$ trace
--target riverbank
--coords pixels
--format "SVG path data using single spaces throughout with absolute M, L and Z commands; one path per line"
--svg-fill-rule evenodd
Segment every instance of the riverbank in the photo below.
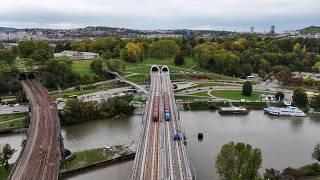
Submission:
M 13 167 L 13 164 L 11 164 L 9 165 L 9 169 L 7 172 L 4 165 L 0 166 L 0 180 L 4 180 L 7 179 Z
M 182 103 L 183 107 L 183 110 L 217 110 L 221 107 L 228 107 L 230 106 L 229 102 L 211 102 L 198 101 L 198 102 Z M 232 102 L 232 105 L 236 106 L 240 106 L 244 107 L 248 110 L 263 110 L 263 108 L 267 107 L 267 104 L 264 102 Z M 270 105 L 275 106 L 279 107 L 284 105 L 281 103 L 273 103 Z
M 134 159 L 135 155 L 135 151 L 133 147 L 129 145 L 120 145 L 116 146 L 108 147 L 87 150 L 76 152 L 72 154 L 73 158 L 72 158 L 63 164 L 60 173 L 60 177 L 64 177 L 71 176 L 74 174 L 87 170 L 95 168 L 113 164 L 125 161 Z

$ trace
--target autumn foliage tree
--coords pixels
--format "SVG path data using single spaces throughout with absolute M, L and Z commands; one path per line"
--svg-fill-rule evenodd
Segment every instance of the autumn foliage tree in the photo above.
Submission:
M 135 43 L 129 42 L 122 51 L 121 54 L 121 58 L 126 61 L 129 62 L 135 63 L 141 60 L 142 60 L 143 56 L 143 48 L 141 44 L 139 43 Z

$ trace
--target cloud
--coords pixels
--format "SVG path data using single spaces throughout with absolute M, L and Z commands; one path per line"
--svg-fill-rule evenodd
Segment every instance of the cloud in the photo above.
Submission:
M 6 0 L 1 0 L 0 13 L 0 26 L 8 25 L 13 26 L 40 27 L 66 28 L 81 27 L 92 25 L 113 26 L 140 29 L 179 28 L 191 28 L 198 29 L 202 27 L 209 29 L 225 28 L 229 30 L 242 30 L 249 29 L 250 26 L 255 26 L 259 31 L 267 30 L 270 25 L 274 24 L 281 30 L 288 28 L 292 29 L 310 25 L 320 25 L 320 20 L 316 19 L 320 14 L 320 3 L 316 0 L 304 0 L 303 2 L 296 0 L 209 0 L 107 0 Z

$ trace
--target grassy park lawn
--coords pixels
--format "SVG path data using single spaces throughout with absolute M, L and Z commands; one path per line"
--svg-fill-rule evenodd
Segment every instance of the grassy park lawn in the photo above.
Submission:
M 199 92 L 191 94 L 188 95 L 195 96 L 200 96 L 205 97 L 209 97 L 208 92 L 209 91 L 202 91 L 204 92 Z
M 27 113 L 19 113 L 17 114 L 12 114 L 4 115 L 0 115 L 0 131 L 4 131 L 9 129 L 22 128 L 20 127 L 24 126 L 24 121 L 27 116 Z
M 66 162 L 63 166 L 64 169 L 71 169 L 79 167 L 84 166 L 97 162 L 101 161 L 106 160 L 112 159 L 117 153 L 121 152 L 123 148 L 120 146 L 115 146 L 114 148 L 110 148 L 103 150 L 103 148 L 94 149 L 77 152 L 74 153 L 75 156 L 76 157 L 71 160 Z
M 141 75 L 136 75 L 128 76 L 124 78 L 125 80 L 130 81 L 136 83 L 141 83 L 148 82 L 150 80 L 150 76 L 148 75 L 143 75 L 139 74 Z
M 183 95 L 175 95 L 175 99 L 180 100 L 187 100 L 202 99 L 208 99 L 208 97 L 203 97 L 195 96 L 189 95 L 191 96 Z
M 90 66 L 91 60 L 75 60 L 74 62 L 73 60 L 72 68 L 74 72 L 80 74 L 81 76 L 86 75 L 91 75 L 95 74 L 91 71 Z
M 4 180 L 7 179 L 13 167 L 13 164 L 11 164 L 9 165 L 9 169 L 7 172 L 6 170 L 3 164 L 2 166 L 1 164 L 0 169 L 0 180 Z
M 216 97 L 227 99 L 233 100 L 237 100 L 246 99 L 246 100 L 255 101 L 259 100 L 261 94 L 263 94 L 262 92 L 254 91 L 253 91 L 251 96 L 243 96 L 241 90 L 214 90 L 216 91 L 211 91 L 211 95 L 215 96 Z
M 15 114 L 10 114 L 0 115 L 0 123 L 2 122 L 9 121 L 17 119 L 24 118 L 27 116 L 27 113 L 19 113 Z

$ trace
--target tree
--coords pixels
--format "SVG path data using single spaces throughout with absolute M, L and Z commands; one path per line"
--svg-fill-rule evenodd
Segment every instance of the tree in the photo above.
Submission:
M 29 58 L 34 51 L 36 47 L 36 46 L 34 41 L 20 41 L 18 44 L 18 51 L 19 57 L 24 58 Z
M 252 148 L 252 146 L 248 144 L 240 143 L 236 144 L 232 141 L 227 144 L 223 145 L 217 157 L 216 161 L 215 166 L 219 175 L 220 175 L 221 179 L 231 180 L 232 179 L 241 179 L 245 180 L 250 179 L 252 180 L 258 178 L 258 170 L 261 166 L 262 161 L 262 157 L 261 150 L 257 148 Z
M 184 53 L 180 51 L 176 56 L 174 59 L 175 66 L 176 65 L 183 65 L 185 61 L 184 58 Z
M 164 40 L 166 39 L 162 40 L 156 41 L 151 44 L 150 53 L 151 57 L 162 59 L 165 58 L 170 58 L 175 57 L 177 53 L 178 53 L 180 49 L 176 42 L 173 40 Z
M 9 144 L 5 144 L 2 148 L 2 153 L 1 162 L 2 160 L 1 164 L 4 165 L 5 165 L 6 172 L 7 171 L 9 171 L 9 158 L 10 160 L 12 156 L 16 151 L 16 150 L 12 148 Z
M 284 93 L 279 91 L 279 92 L 276 93 L 275 98 L 277 100 L 283 100 L 285 95 L 284 94 Z
M 135 63 L 139 61 L 140 60 L 142 60 L 143 56 L 143 49 L 140 43 L 130 43 L 132 42 L 128 43 L 127 44 L 123 50 L 122 50 L 121 54 L 121 58 L 126 61 Z
M 267 76 L 267 72 L 265 70 L 261 69 L 259 69 L 258 72 L 259 77 L 260 77 L 264 80 L 266 80 Z
M 60 42 L 56 44 L 55 49 L 55 53 L 59 53 L 65 50 L 65 45 L 62 43 Z
M 315 95 L 317 96 L 313 97 L 310 103 L 311 107 L 315 108 L 319 110 L 320 108 L 320 95 Z
M 92 71 L 96 73 L 98 75 L 102 75 L 103 73 L 103 64 L 102 60 L 96 59 L 97 60 L 93 60 L 90 64 L 90 67 Z
M 312 153 L 312 158 L 318 161 L 319 163 L 320 161 L 320 143 L 316 144 Z
M 307 95 L 304 90 L 305 89 L 300 88 L 296 88 L 293 93 L 292 100 L 293 98 L 293 103 L 299 107 L 303 107 L 302 108 L 306 107 L 306 106 L 308 103 L 308 99 Z
M 40 63 L 41 64 L 45 64 L 50 58 L 54 58 L 53 57 L 54 48 L 49 45 L 48 41 L 20 41 L 18 44 L 18 52 L 19 56 L 26 59 L 26 58 L 30 58 L 34 60 L 34 62 Z
M 0 49 L 0 61 L 5 61 L 7 64 L 12 65 L 14 64 L 16 57 L 12 52 L 11 50 L 7 49 Z
M 232 76 L 239 74 L 240 58 L 235 54 L 231 52 L 224 49 L 221 49 L 217 43 L 203 43 L 205 44 L 200 44 L 196 46 L 193 50 L 194 55 L 200 66 L 214 72 Z
M 73 62 L 69 59 L 65 57 L 60 57 L 62 58 L 51 59 L 47 62 L 46 66 L 41 67 L 40 72 L 42 72 L 41 77 L 48 88 L 60 88 L 60 87 L 64 88 L 71 85 L 76 85 L 78 80 L 80 79 L 80 77 L 72 71 L 72 64 Z
M 271 180 L 279 180 L 281 176 L 280 171 L 273 168 L 269 169 L 266 169 L 266 171 L 263 176 L 264 176 L 264 179 Z
M 247 81 L 243 84 L 242 93 L 244 96 L 251 96 L 252 92 L 252 86 L 251 82 Z

